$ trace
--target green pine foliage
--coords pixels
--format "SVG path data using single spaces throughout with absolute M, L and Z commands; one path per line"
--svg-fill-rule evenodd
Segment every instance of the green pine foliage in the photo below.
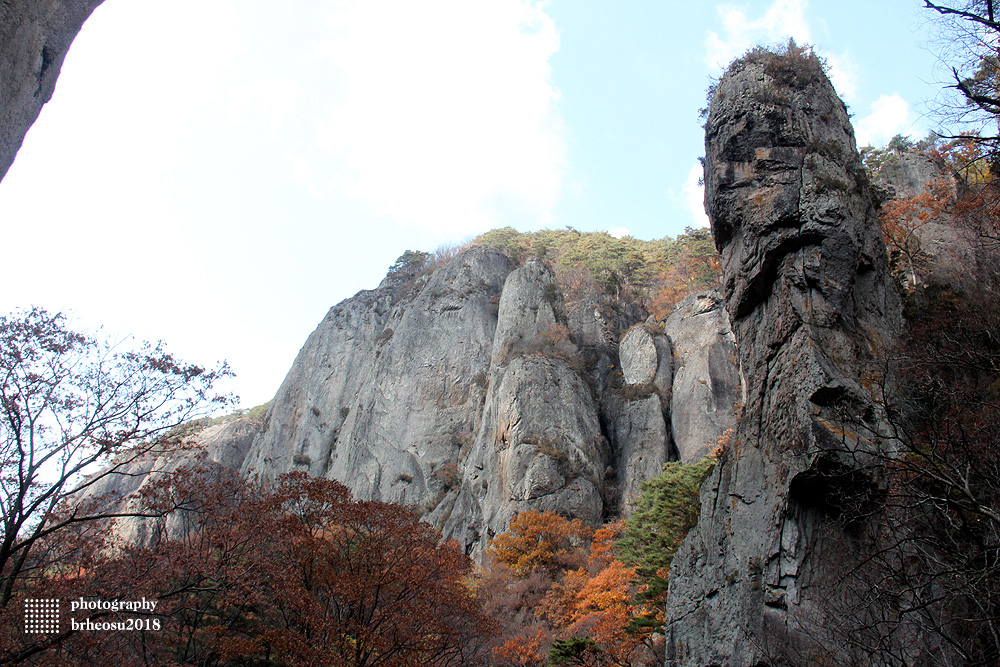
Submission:
M 627 519 L 622 537 L 616 544 L 616 552 L 623 562 L 637 567 L 637 579 L 647 587 L 640 598 L 653 601 L 665 593 L 667 586 L 667 574 L 672 560 L 685 536 L 697 523 L 700 512 L 700 491 L 702 484 L 714 467 L 717 458 L 708 456 L 698 463 L 688 464 L 673 462 L 665 464 L 663 473 L 641 484 L 641 493 L 632 515 Z M 640 619 L 633 619 L 633 624 L 642 624 Z
M 389 275 L 397 275 L 416 272 L 423 268 L 431 256 L 428 252 L 407 250 L 400 256 L 399 256 L 389 270 Z
M 596 656 L 604 653 L 594 640 L 583 637 L 573 637 L 565 640 L 560 639 L 554 640 L 549 656 L 549 665 L 555 667 L 566 665 L 584 665 L 591 664 L 585 660 L 587 653 Z

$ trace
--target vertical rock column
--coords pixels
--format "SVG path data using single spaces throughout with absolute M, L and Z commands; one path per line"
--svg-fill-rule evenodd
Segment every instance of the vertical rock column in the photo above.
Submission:
M 855 538 L 845 514 L 877 498 L 880 411 L 862 382 L 900 328 L 899 303 L 888 279 L 885 253 L 846 109 L 813 56 L 793 51 L 789 54 L 755 53 L 731 65 L 715 90 L 706 127 L 706 205 L 723 264 L 725 296 L 746 384 L 746 404 L 733 441 L 703 488 L 700 524 L 689 535 L 673 563 L 667 613 L 668 665 L 753 665 L 837 658 L 838 600 L 830 598 L 842 574 L 837 570 Z

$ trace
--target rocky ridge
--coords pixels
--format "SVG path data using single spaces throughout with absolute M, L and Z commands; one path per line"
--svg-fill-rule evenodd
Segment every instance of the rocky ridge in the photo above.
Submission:
M 736 421 L 735 408 L 743 399 L 733 340 L 719 294 L 711 292 L 687 298 L 665 322 L 656 322 L 635 302 L 594 294 L 567 303 L 552 268 L 535 258 L 515 268 L 504 254 L 490 247 L 472 247 L 439 266 L 391 271 L 382 284 L 334 306 L 303 346 L 261 424 L 238 418 L 197 433 L 193 440 L 206 451 L 152 452 L 89 487 L 81 502 L 103 496 L 123 508 L 133 507 L 141 490 L 159 476 L 207 463 L 269 481 L 291 471 L 343 481 L 357 498 L 406 504 L 472 554 L 478 554 L 521 510 L 551 511 L 596 525 L 627 511 L 642 482 L 656 475 L 669 460 L 698 461 Z M 153 532 L 143 519 L 121 519 L 115 532 L 120 539 L 140 542 Z
M 684 454 L 685 460 L 698 459 L 735 420 L 732 407 L 740 398 L 735 356 L 704 351 L 705 345 L 731 351 L 732 339 L 719 308 L 710 306 L 715 329 L 698 324 L 679 357 L 662 325 L 650 322 L 634 302 L 611 305 L 595 297 L 567 304 L 551 269 L 535 258 L 516 268 L 496 249 L 477 246 L 435 269 L 389 276 L 376 290 L 366 291 L 334 307 L 306 343 L 277 394 L 260 433 L 242 464 L 243 472 L 269 478 L 295 469 L 345 482 L 357 497 L 410 504 L 471 553 L 476 553 L 521 510 L 550 510 L 596 523 L 622 511 L 623 501 L 635 496 L 641 481 L 658 473 L 663 463 Z M 672 390 L 675 372 L 681 376 L 699 363 L 721 381 L 712 386 L 726 412 L 692 409 L 681 442 L 672 437 L 671 411 L 685 412 L 688 396 Z M 688 341 L 688 322 L 706 313 L 676 316 L 667 325 L 677 339 Z M 717 306 L 719 297 L 703 297 Z

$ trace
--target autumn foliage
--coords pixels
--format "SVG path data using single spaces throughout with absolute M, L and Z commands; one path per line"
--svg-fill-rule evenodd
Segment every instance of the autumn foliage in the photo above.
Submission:
M 935 161 L 947 176 L 911 198 L 890 200 L 881 206 L 880 221 L 906 307 L 907 328 L 898 345 L 891 352 L 887 379 L 876 386 L 876 395 L 885 407 L 890 435 L 875 434 L 885 440 L 889 455 L 877 461 L 879 478 L 884 480 L 884 497 L 876 511 L 866 510 L 850 518 L 857 526 L 868 525 L 867 546 L 856 550 L 850 586 L 856 602 L 840 613 L 848 627 L 842 641 L 881 664 L 909 664 L 906 657 L 923 651 L 941 664 L 996 664 L 1000 656 L 1000 595 L 1000 385 L 1000 185 L 989 153 L 978 140 L 929 141 L 915 147 L 897 137 L 887 150 L 872 153 L 882 161 L 912 150 Z M 952 260 L 946 254 L 935 256 L 920 244 L 922 228 L 931 223 L 950 228 L 966 247 L 962 266 L 945 266 L 945 284 L 934 281 L 935 269 Z
M 879 218 L 887 250 L 898 272 L 902 274 L 907 284 L 912 287 L 918 283 L 918 269 L 925 260 L 926 256 L 921 243 L 921 229 L 929 223 L 939 220 L 951 197 L 952 188 L 947 179 L 939 179 L 933 183 L 930 189 L 909 198 L 893 199 L 883 205 L 880 211 Z
M 627 236 L 618 239 L 605 232 L 585 233 L 571 228 L 522 233 L 510 228 L 490 230 L 474 240 L 474 244 L 497 248 L 518 264 L 530 257 L 539 257 L 550 263 L 556 272 L 557 280 L 570 308 L 587 296 L 599 296 L 613 300 L 628 298 L 635 300 L 658 318 L 665 318 L 677 302 L 690 294 L 717 286 L 720 274 L 720 261 L 709 230 L 688 228 L 678 237 L 646 241 Z
M 467 585 L 471 562 L 450 543 L 441 543 L 439 534 L 404 507 L 388 503 L 352 501 L 346 488 L 337 482 L 290 474 L 268 489 L 250 485 L 230 473 L 210 470 L 162 484 L 146 502 L 174 504 L 182 497 L 188 510 L 158 524 L 152 547 L 119 549 L 110 557 L 86 548 L 74 559 L 62 558 L 61 574 L 24 583 L 20 597 L 46 596 L 61 591 L 65 597 L 98 596 L 107 599 L 140 594 L 159 600 L 155 616 L 163 622 L 161 632 L 119 633 L 73 634 L 33 658 L 37 664 L 126 664 L 140 656 L 147 665 L 317 665 L 364 667 L 452 666 L 481 664 L 478 648 L 493 630 Z M 8 637 L 18 643 L 0 653 L 10 659 L 36 638 Z
M 480 578 L 479 591 L 487 610 L 502 623 L 503 633 L 493 651 L 497 666 L 535 666 L 567 664 L 636 666 L 662 663 L 662 642 L 651 633 L 629 632 L 627 628 L 632 617 L 644 609 L 635 599 L 641 588 L 635 581 L 636 568 L 625 564 L 615 556 L 614 545 L 622 530 L 622 523 L 615 523 L 596 530 L 586 528 L 577 520 L 570 520 L 552 513 L 527 511 L 511 520 L 510 530 L 494 539 L 488 551 L 488 566 Z

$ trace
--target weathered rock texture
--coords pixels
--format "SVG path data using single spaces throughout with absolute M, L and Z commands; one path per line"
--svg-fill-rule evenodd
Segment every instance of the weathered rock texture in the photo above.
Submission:
M 941 203 L 950 205 L 955 203 L 960 185 L 941 158 L 931 157 L 915 149 L 898 154 L 890 153 L 873 180 L 881 196 L 886 199 L 910 200 L 909 205 L 913 210 L 912 217 L 922 214 L 925 219 L 914 221 L 913 238 L 908 240 L 912 252 L 899 263 L 907 272 L 901 278 L 911 288 L 937 283 L 950 286 L 958 290 L 973 293 L 979 289 L 979 268 L 990 264 L 989 258 L 981 256 L 987 249 L 977 242 L 976 230 L 946 209 L 942 210 Z M 936 200 L 938 206 L 932 207 L 931 202 Z
M 137 457 L 130 457 L 114 462 L 110 468 L 88 479 L 87 484 L 76 496 L 77 504 L 96 503 L 105 511 L 128 513 L 141 511 L 141 492 L 165 477 L 176 474 L 187 474 L 189 470 L 239 469 L 254 439 L 260 430 L 261 423 L 244 418 L 234 417 L 200 430 L 180 445 L 166 449 L 155 447 L 145 454 Z M 125 516 L 116 519 L 113 531 L 115 538 L 126 544 L 145 544 L 156 531 L 156 524 L 164 519 Z M 167 535 L 178 537 L 183 518 L 172 514 L 167 520 Z
M 478 428 L 488 382 L 492 346 L 497 324 L 497 301 L 510 268 L 506 257 L 495 251 L 475 248 L 429 276 L 390 276 L 379 289 L 363 292 L 333 308 L 306 343 L 277 394 L 262 432 L 243 468 L 270 477 L 296 469 L 345 481 L 358 497 L 410 504 L 425 503 L 425 510 L 432 513 L 457 482 L 457 463 L 463 450 L 467 453 Z
M 817 659 L 846 664 L 833 648 L 839 620 L 832 613 L 841 556 L 851 548 L 852 536 L 842 520 L 848 507 L 863 507 L 877 490 L 878 480 L 868 460 L 876 445 L 864 435 L 879 431 L 880 412 L 861 382 L 900 326 L 898 298 L 887 277 L 886 258 L 846 109 L 815 61 L 805 57 L 761 55 L 734 64 L 716 87 L 706 127 L 705 203 L 722 257 L 725 298 L 746 384 L 746 403 L 733 440 L 703 488 L 701 518 L 672 563 L 667 613 L 668 664 L 750 666 Z
M 910 198 L 925 192 L 930 192 L 935 181 L 945 180 L 950 181 L 951 189 L 954 191 L 955 179 L 948 176 L 941 159 L 935 159 L 918 151 L 908 151 L 897 155 L 890 155 L 878 171 L 873 183 L 876 190 L 886 198 Z
M 551 268 L 535 258 L 516 268 L 498 250 L 478 246 L 434 267 L 391 273 L 377 289 L 362 292 L 332 308 L 299 353 L 251 445 L 241 440 L 235 451 L 209 446 L 210 460 L 269 481 L 286 472 L 299 471 L 344 482 L 358 498 L 397 502 L 415 507 L 421 516 L 475 555 L 522 510 L 552 511 L 596 524 L 626 511 L 643 481 L 661 472 L 664 463 L 679 456 L 671 434 L 671 408 L 685 415 L 684 460 L 700 457 L 733 422 L 739 387 L 729 328 L 717 297 L 706 295 L 671 317 L 667 334 L 638 304 L 592 293 L 567 303 Z M 179 468 L 187 461 L 151 457 L 132 464 L 125 480 L 109 481 L 93 492 L 114 490 L 126 497 L 139 491 L 150 473 Z M 150 527 L 137 520 L 121 525 L 122 539 L 145 540 Z M 674 386 L 675 367 L 679 378 L 688 378 L 682 390 Z
M 432 271 L 388 277 L 378 289 L 361 293 L 333 308 L 304 346 L 277 395 L 262 430 L 243 463 L 243 471 L 270 478 L 295 469 L 345 482 L 357 497 L 415 505 L 426 519 L 475 554 L 521 510 L 550 510 L 596 523 L 621 512 L 644 480 L 660 472 L 663 463 L 677 457 L 670 430 L 670 405 L 683 403 L 683 396 L 670 392 L 675 361 L 671 342 L 655 322 L 631 328 L 647 317 L 635 303 L 610 303 L 595 295 L 566 304 L 551 268 L 534 259 L 513 270 L 505 256 L 491 248 L 472 248 Z M 700 334 L 688 334 L 686 321 L 677 316 L 671 329 L 698 356 L 698 344 L 725 345 L 726 326 L 693 324 Z M 731 416 L 700 430 L 702 453 L 731 422 L 734 397 L 725 399 Z M 715 374 L 735 378 L 732 355 L 708 354 L 729 369 Z M 619 364 L 619 335 L 625 335 Z
M 51 99 L 62 63 L 73 40 L 90 14 L 104 0 L 0 0 L 0 180 L 6 174 L 29 128 L 37 117 L 43 105 Z
M 735 366 L 726 354 L 728 329 L 715 318 L 707 326 L 700 312 L 672 317 L 669 335 L 658 332 L 656 323 L 629 329 L 647 317 L 640 306 L 590 295 L 566 305 L 551 269 L 534 260 L 512 272 L 507 259 L 494 249 L 476 248 L 431 272 L 390 275 L 378 289 L 363 292 L 333 308 L 304 346 L 277 395 L 259 434 L 240 422 L 209 429 L 198 436 L 210 463 L 271 479 L 293 470 L 344 481 L 357 497 L 416 505 L 425 518 L 462 542 L 469 551 L 478 551 L 521 510 L 550 510 L 596 522 L 623 511 L 644 480 L 660 472 L 663 463 L 680 455 L 685 461 L 699 458 L 733 420 Z M 67 50 L 86 19 L 102 0 L 0 0 L 0 179 L 6 173 L 31 124 L 50 97 Z M 137 494 L 161 473 L 182 470 L 196 463 L 194 453 L 176 453 L 141 456 L 80 494 L 80 503 L 100 497 L 120 508 L 135 507 Z M 143 541 L 150 529 L 141 519 L 121 520 L 117 534 L 126 541 Z M 671 432 L 672 410 L 683 437 L 676 445 Z M 675 367 L 686 388 L 673 387 Z
M 673 351 L 677 366 L 673 379 L 670 411 L 672 432 L 680 460 L 695 463 L 712 450 L 717 443 L 718 437 L 736 426 L 736 415 L 744 400 L 734 337 L 720 295 L 713 291 L 687 298 L 676 307 L 665 322 L 665 332 L 673 344 Z
M 481 536 L 490 537 L 504 530 L 512 516 L 526 509 L 561 512 L 595 523 L 603 518 L 607 494 L 603 475 L 611 455 L 602 432 L 594 399 L 586 381 L 569 363 L 578 351 L 575 345 L 562 337 L 561 301 L 552 271 L 538 260 L 531 260 L 508 276 L 501 298 L 487 394 L 481 423 L 468 460 L 462 462 L 462 485 L 455 504 L 463 510 L 445 521 L 445 535 L 454 535 L 470 548 L 481 545 Z

